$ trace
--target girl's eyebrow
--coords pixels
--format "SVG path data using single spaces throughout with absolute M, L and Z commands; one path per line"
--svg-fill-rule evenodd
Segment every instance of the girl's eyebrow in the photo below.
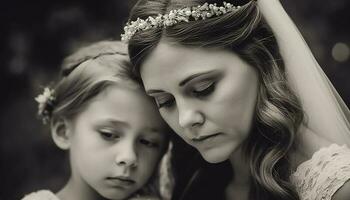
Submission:
M 162 132 L 161 129 L 160 129 L 156 127 L 150 126 L 148 126 L 143 129 L 150 132 L 161 133 Z
M 100 120 L 101 123 L 106 123 L 110 124 L 114 126 L 129 127 L 130 125 L 130 124 L 124 121 L 116 120 L 117 119 L 113 119 L 107 118 L 109 119 Z
M 165 137 L 166 133 L 167 135 L 166 131 L 163 130 L 163 131 L 159 129 L 152 127 L 146 127 L 141 131 L 144 136 L 146 136 L 147 134 L 147 136 L 152 138 L 156 138 L 161 137 L 159 138 Z
M 144 128 L 144 131 L 148 131 L 146 132 L 151 133 L 161 134 L 161 131 L 158 129 L 154 127 L 148 127 Z
M 184 86 L 185 84 L 194 79 L 201 76 L 210 74 L 214 72 L 216 72 L 216 70 L 212 70 L 208 71 L 199 73 L 193 74 L 181 81 L 179 84 L 180 87 Z

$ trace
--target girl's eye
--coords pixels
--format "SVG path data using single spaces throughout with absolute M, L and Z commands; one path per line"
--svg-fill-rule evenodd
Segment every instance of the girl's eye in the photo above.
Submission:
M 216 82 L 209 81 L 205 81 L 207 82 L 204 82 L 194 86 L 194 88 L 192 92 L 195 95 L 193 96 L 200 97 L 204 97 L 209 95 L 215 90 Z
M 145 147 L 154 148 L 158 148 L 159 146 L 160 145 L 156 142 L 150 140 L 144 139 L 140 139 L 140 141 L 139 141 L 141 144 L 147 146 Z
M 172 106 L 175 101 L 176 100 L 172 97 L 171 96 L 167 97 L 163 97 L 155 98 L 156 103 L 159 109 L 160 108 L 164 107 L 168 108 Z
M 100 130 L 99 132 L 102 138 L 106 140 L 115 140 L 120 138 L 120 134 L 110 131 L 104 130 Z

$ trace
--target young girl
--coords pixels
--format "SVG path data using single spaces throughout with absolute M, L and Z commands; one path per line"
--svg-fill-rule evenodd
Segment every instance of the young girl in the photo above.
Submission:
M 67 184 L 55 194 L 47 190 L 38 191 L 25 196 L 22 200 L 36 200 L 40 199 L 65 200 L 71 199 L 78 200 L 91 200 L 104 199 L 117 200 L 146 197 L 150 199 L 169 199 L 169 191 L 159 187 L 160 183 L 165 186 L 168 174 L 158 175 L 158 166 L 163 155 L 168 148 L 170 130 L 161 118 L 154 103 L 144 93 L 138 84 L 128 76 L 125 68 L 128 64 L 128 60 L 125 46 L 119 42 L 111 42 L 103 41 L 82 49 L 65 60 L 60 81 L 55 85 L 54 89 L 45 88 L 44 93 L 36 98 L 39 103 L 39 114 L 45 122 L 49 123 L 51 127 L 52 138 L 59 148 L 69 151 L 71 174 Z M 165 158 L 164 163 L 166 164 L 169 158 Z
M 122 39 L 129 43 L 129 53 L 135 74 L 141 78 L 146 92 L 156 100 L 162 117 L 188 144 L 196 148 L 205 160 L 211 163 L 218 163 L 229 159 L 233 176 L 217 199 L 262 200 L 278 199 L 293 200 L 350 199 L 350 149 L 343 144 L 350 144 L 350 112 L 336 92 L 315 60 L 310 51 L 278 0 L 264 0 L 250 1 L 242 5 L 235 4 L 242 1 L 190 0 L 139 0 L 132 11 Z

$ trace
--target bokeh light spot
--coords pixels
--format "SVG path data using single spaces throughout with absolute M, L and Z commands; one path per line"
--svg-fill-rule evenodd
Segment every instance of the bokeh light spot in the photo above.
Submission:
M 350 55 L 350 49 L 348 45 L 344 43 L 339 42 L 335 44 L 332 49 L 332 55 L 333 59 L 339 62 L 344 62 L 348 60 Z

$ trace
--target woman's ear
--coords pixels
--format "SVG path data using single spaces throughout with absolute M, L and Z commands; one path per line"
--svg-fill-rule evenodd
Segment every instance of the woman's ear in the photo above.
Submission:
M 59 119 L 54 119 L 51 124 L 51 134 L 54 141 L 56 145 L 60 148 L 64 150 L 68 150 L 70 147 L 71 134 L 70 131 L 67 120 L 63 118 L 57 118 Z

